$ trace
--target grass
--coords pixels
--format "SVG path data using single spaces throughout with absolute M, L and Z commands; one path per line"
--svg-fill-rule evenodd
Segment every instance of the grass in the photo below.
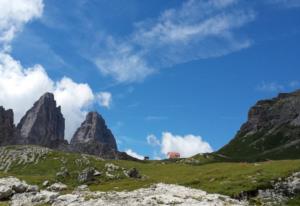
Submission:
M 101 176 L 94 182 L 89 185 L 91 190 L 107 191 L 116 190 L 114 191 L 131 190 L 149 186 L 154 183 L 164 182 L 162 183 L 176 184 L 204 190 L 213 193 L 218 193 L 231 196 L 236 196 L 243 191 L 251 191 L 270 187 L 270 180 L 276 180 L 280 177 L 286 177 L 297 171 L 300 171 L 300 160 L 289 160 L 269 161 L 257 163 L 248 163 L 209 161 L 205 162 L 202 156 L 195 156 L 194 158 L 200 160 L 200 164 L 187 164 L 180 161 L 141 161 L 139 162 L 114 160 L 116 161 L 105 161 L 93 156 L 87 156 L 83 159 L 82 155 L 71 153 L 65 153 L 56 151 L 52 151 L 45 156 L 38 164 L 33 163 L 24 165 L 13 164 L 10 170 L 6 173 L 0 171 L 0 177 L 12 175 L 24 180 L 31 184 L 36 184 L 42 187 L 43 180 L 48 180 L 52 182 L 60 181 L 68 185 L 70 191 L 78 185 L 77 177 L 80 171 L 90 166 L 94 167 L 100 171 L 104 171 L 104 165 L 109 162 L 128 169 L 133 168 L 137 168 L 144 177 L 141 179 L 135 179 L 127 178 L 119 172 L 120 179 L 110 180 Z M 61 179 L 56 179 L 56 174 L 62 167 L 66 167 L 70 173 L 69 177 Z M 82 164 L 77 163 L 81 159 Z

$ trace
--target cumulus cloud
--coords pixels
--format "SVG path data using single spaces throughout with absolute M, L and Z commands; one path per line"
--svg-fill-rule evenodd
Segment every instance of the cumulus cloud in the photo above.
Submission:
M 160 141 L 156 136 L 152 134 L 147 136 L 147 143 L 152 146 L 156 146 L 160 148 L 160 150 L 161 154 L 165 155 L 166 157 L 169 152 L 179 152 L 181 156 L 185 158 L 188 157 L 201 153 L 206 153 L 213 152 L 213 150 L 209 143 L 205 141 L 199 136 L 193 135 L 191 134 L 182 136 L 178 135 L 173 135 L 172 133 L 168 132 L 164 132 L 163 131 L 162 136 Z M 160 158 L 160 157 L 155 150 L 154 152 L 156 157 Z
M 125 152 L 129 155 L 138 159 L 143 160 L 144 158 L 145 157 L 137 153 L 130 149 L 127 149 Z
M 154 19 L 148 19 L 144 21 L 136 23 L 133 32 L 124 39 L 120 39 L 110 36 L 106 38 L 106 42 L 105 49 L 94 58 L 95 63 L 103 74 L 112 77 L 119 82 L 133 82 L 140 81 L 157 71 L 157 69 L 192 60 L 206 58 L 221 56 L 251 46 L 251 40 L 240 37 L 237 30 L 255 18 L 255 14 L 250 10 L 245 10 L 238 6 L 238 0 L 214 0 L 210 1 L 198 0 L 187 0 L 178 8 L 167 9 Z
M 110 107 L 112 100 L 112 94 L 109 92 L 100 92 L 96 95 L 97 97 L 97 98 L 99 105 L 107 108 L 111 108 Z
M 182 136 L 176 135 L 172 135 L 174 134 L 168 132 L 164 132 L 162 135 L 161 152 L 166 155 L 167 155 L 168 152 L 172 152 L 172 151 L 180 153 L 181 157 L 189 157 L 195 155 L 199 153 L 204 153 L 211 152 L 213 151 L 210 145 L 206 142 L 199 136 L 191 135 L 193 134 Z
M 160 142 L 155 135 L 151 134 L 149 135 L 148 135 L 146 139 L 147 139 L 147 143 L 153 146 L 157 146 L 160 145 Z
M 66 137 L 70 138 L 78 126 L 84 118 L 86 112 L 85 108 L 94 101 L 94 95 L 90 87 L 86 84 L 75 83 L 74 81 L 69 78 L 65 77 L 56 82 L 50 79 L 45 70 L 40 64 L 29 68 L 23 68 L 22 65 L 8 54 L 0 53 L 0 104 L 7 108 L 12 108 L 15 113 L 15 122 L 18 122 L 25 113 L 33 104 L 38 98 L 46 92 L 53 92 L 58 105 L 62 106 L 62 112 L 66 120 Z
M 9 54 L 10 50 L 10 44 L 17 33 L 22 29 L 25 24 L 33 19 L 42 16 L 44 4 L 42 0 L 1 0 L 0 3 L 0 92 L 0 104 L 7 108 L 13 109 L 15 114 L 15 122 L 17 123 L 25 113 L 33 104 L 38 98 L 46 92 L 53 92 L 58 105 L 62 106 L 62 112 L 66 121 L 66 128 L 65 135 L 67 139 L 71 138 L 73 133 L 83 120 L 86 113 L 86 108 L 96 99 L 90 87 L 86 84 L 78 83 L 67 77 L 63 77 L 62 79 L 55 81 L 50 78 L 42 66 L 38 64 L 28 68 L 24 68 L 20 62 L 16 60 Z
M 1 0 L 0 3 L 0 45 L 4 46 L 4 48 L 7 48 L 9 43 L 13 39 L 17 32 L 21 30 L 24 24 L 35 18 L 39 18 L 42 14 L 44 5 L 42 0 Z

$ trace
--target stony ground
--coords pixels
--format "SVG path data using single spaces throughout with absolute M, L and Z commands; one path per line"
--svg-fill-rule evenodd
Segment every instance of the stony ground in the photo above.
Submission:
M 13 177 L 9 177 L 0 179 L 0 198 L 5 199 L 10 199 L 9 204 L 13 206 L 28 206 L 46 204 L 54 206 L 105 206 L 130 205 L 134 206 L 151 205 L 211 205 L 216 206 L 233 205 L 247 205 L 247 202 L 244 202 L 232 199 L 227 196 L 216 194 L 209 194 L 201 190 L 187 188 L 187 187 L 161 183 L 153 185 L 148 188 L 144 188 L 128 192 L 93 192 L 89 191 L 88 186 L 82 185 L 77 188 L 70 194 L 61 194 L 59 193 L 67 187 L 61 183 L 55 183 L 55 185 L 51 185 L 45 190 L 39 191 L 37 187 L 28 184 Z
M 13 149 L 8 148 L 10 147 L 0 147 L 0 170 L 6 172 L 10 169 L 11 165 L 25 165 L 29 163 L 32 163 L 37 164 L 40 160 L 42 158 L 50 151 L 50 149 L 42 147 L 34 146 L 19 146 L 21 147 L 16 147 Z

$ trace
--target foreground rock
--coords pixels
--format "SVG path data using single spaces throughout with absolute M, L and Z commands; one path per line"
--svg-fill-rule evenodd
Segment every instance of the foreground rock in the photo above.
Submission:
M 248 205 L 247 202 L 240 201 L 232 199 L 226 196 L 215 194 L 209 194 L 201 190 L 192 189 L 181 186 L 164 184 L 160 183 L 152 186 L 149 188 L 140 189 L 130 192 L 90 192 L 85 185 L 78 189 L 78 188 L 71 194 L 60 195 L 56 192 L 44 191 L 33 193 L 35 192 L 28 192 L 14 195 L 11 200 L 11 205 L 16 206 L 28 206 L 46 204 L 50 204 L 54 206 L 107 206 L 128 205 L 132 206 L 153 205 L 184 205 L 188 206 L 192 205 L 215 206 L 220 206 L 229 205 L 233 206 Z
M 284 205 L 284 202 L 288 200 L 291 197 L 293 197 L 300 193 L 300 172 L 296 172 L 298 173 L 295 173 L 291 176 L 283 180 L 281 179 L 277 182 L 272 184 L 272 189 L 263 190 L 259 190 L 256 199 L 263 203 L 265 205 Z
M 14 121 L 13 112 L 11 109 L 7 110 L 5 110 L 1 105 L 0 108 L 0 146 L 7 145 L 15 144 L 16 142 L 15 132 L 15 128 Z
M 107 127 L 105 122 L 101 115 L 96 112 L 91 112 L 87 114 L 86 119 L 77 130 L 71 140 L 71 146 L 72 150 L 77 152 L 100 156 L 104 158 L 115 159 L 117 158 L 118 154 L 117 148 L 116 141 L 111 131 Z
M 5 200 L 10 198 L 13 194 L 18 193 L 23 193 L 29 191 L 35 190 L 35 191 L 39 189 L 34 189 L 37 187 L 35 186 L 30 186 L 25 182 L 13 177 L 9 177 L 7 178 L 1 178 L 0 181 L 0 200 Z
M 44 146 L 51 148 L 58 148 L 60 144 L 65 144 L 64 136 L 65 122 L 64 118 L 61 112 L 61 108 L 56 106 L 56 102 L 52 93 L 46 93 L 41 97 L 25 115 L 21 120 L 17 127 L 19 135 L 18 140 L 20 144 L 30 144 Z
M 278 97 L 272 99 L 259 101 L 250 109 L 247 122 L 243 124 L 240 130 L 232 141 L 221 149 L 218 153 L 237 160 L 254 161 L 272 159 L 295 159 L 300 158 L 300 90 L 296 91 L 297 92 L 279 94 Z

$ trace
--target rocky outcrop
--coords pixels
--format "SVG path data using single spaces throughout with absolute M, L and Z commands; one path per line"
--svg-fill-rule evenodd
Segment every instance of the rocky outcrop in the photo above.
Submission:
M 300 90 L 292 93 L 286 93 L 280 94 L 275 98 L 267 100 L 258 101 L 256 105 L 251 108 L 248 115 L 248 120 L 241 128 L 234 139 L 227 145 L 217 152 L 218 153 L 237 160 L 248 160 L 253 161 L 271 159 L 287 159 L 300 158 Z
M 6 110 L 1 106 L 0 107 L 0 146 L 7 145 L 15 144 L 16 143 L 15 132 L 14 117 L 12 109 Z
M 104 158 L 111 158 L 115 159 L 118 155 L 116 141 L 111 131 L 107 127 L 105 122 L 101 115 L 96 112 L 91 112 L 87 114 L 86 119 L 77 130 L 71 140 L 71 146 L 72 150 L 77 152 L 100 156 Z
M 63 116 L 61 112 L 61 108 L 56 106 L 56 102 L 52 93 L 46 93 L 41 97 L 25 115 L 21 120 L 17 127 L 18 131 L 18 143 L 23 144 L 29 144 L 45 146 L 51 148 L 58 148 L 59 144 L 65 143 L 64 137 L 65 121 Z

